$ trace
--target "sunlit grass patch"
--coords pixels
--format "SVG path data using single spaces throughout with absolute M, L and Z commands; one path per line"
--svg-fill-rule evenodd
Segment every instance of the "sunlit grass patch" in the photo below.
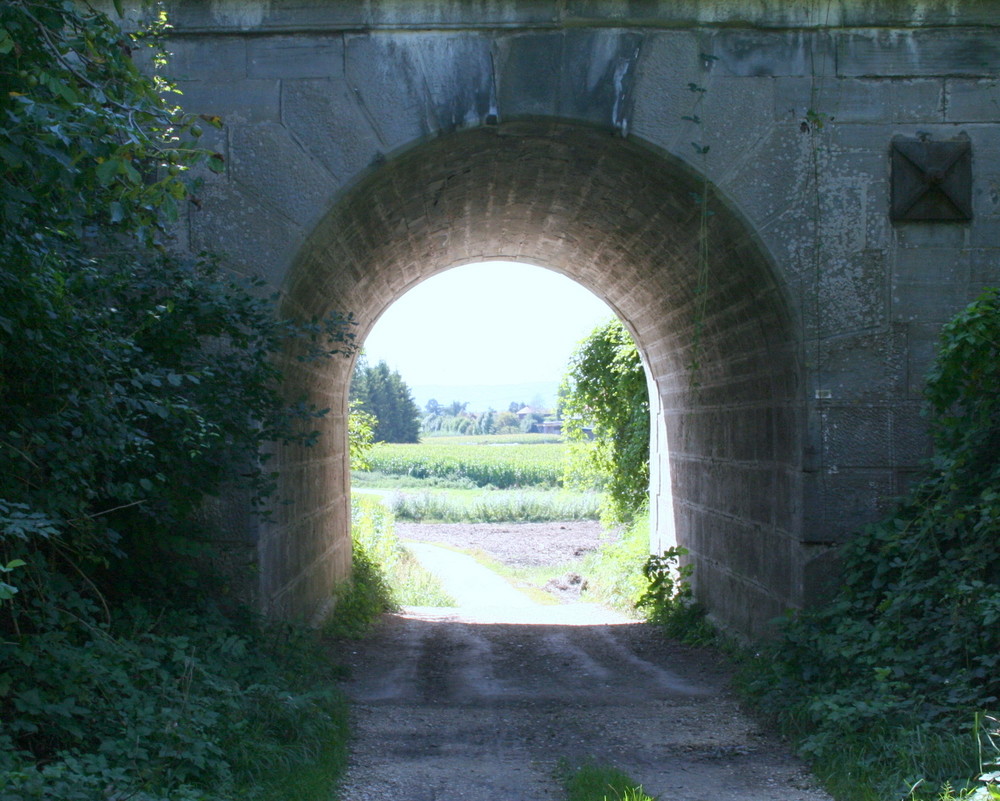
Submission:
M 600 496 L 595 493 L 580 493 L 552 491 L 453 491 L 411 493 L 399 491 L 387 496 L 386 503 L 397 519 L 418 522 L 466 522 L 475 523 L 573 521 L 599 519 Z
M 390 509 L 376 495 L 357 495 L 352 498 L 352 578 L 336 589 L 337 605 L 326 629 L 332 636 L 359 637 L 365 634 L 381 613 L 397 609 L 400 605 L 454 606 L 454 601 L 443 589 L 439 581 L 423 567 L 402 545 L 395 533 L 395 519 Z
M 642 573 L 642 567 L 649 555 L 649 515 L 638 518 L 628 529 L 606 534 L 597 550 L 587 554 L 580 569 L 588 578 L 588 593 L 592 598 L 628 614 L 636 614 L 636 604 L 649 585 Z
M 403 552 L 394 569 L 392 579 L 394 596 L 399 604 L 407 606 L 456 607 L 456 600 L 444 590 L 439 579 L 429 572 L 404 545 Z
M 593 763 L 586 763 L 581 766 L 566 772 L 562 778 L 567 801 L 656 801 L 645 792 L 642 787 L 621 770 L 610 766 Z

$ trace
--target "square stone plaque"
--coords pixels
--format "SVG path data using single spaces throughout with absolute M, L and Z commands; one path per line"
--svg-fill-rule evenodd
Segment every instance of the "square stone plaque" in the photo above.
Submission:
M 961 222 L 972 220 L 972 169 L 971 144 L 966 137 L 935 142 L 925 138 L 896 137 L 892 140 L 891 157 L 891 220 L 896 221 Z

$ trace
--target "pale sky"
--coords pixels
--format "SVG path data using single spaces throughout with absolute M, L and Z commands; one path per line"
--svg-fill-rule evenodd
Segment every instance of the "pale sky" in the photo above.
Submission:
M 384 360 L 410 385 L 493 385 L 559 380 L 576 345 L 599 323 L 614 315 L 611 309 L 592 292 L 558 273 L 530 265 L 508 262 L 487 262 L 453 268 L 419 284 L 395 302 L 376 323 L 363 346 L 370 365 Z

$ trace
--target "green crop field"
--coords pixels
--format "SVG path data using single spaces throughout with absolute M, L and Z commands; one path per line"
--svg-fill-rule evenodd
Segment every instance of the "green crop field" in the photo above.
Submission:
M 436 438 L 416 444 L 377 444 L 368 458 L 371 472 L 391 476 L 407 476 L 418 479 L 439 479 L 453 481 L 466 481 L 478 487 L 492 486 L 501 489 L 517 487 L 556 487 L 562 484 L 565 445 L 555 436 L 521 435 Z

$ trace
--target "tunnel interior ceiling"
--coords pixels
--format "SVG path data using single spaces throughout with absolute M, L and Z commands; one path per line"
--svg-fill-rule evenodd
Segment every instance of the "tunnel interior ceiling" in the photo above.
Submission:
M 751 369 L 758 375 L 780 375 L 777 385 L 768 378 L 767 394 L 789 400 L 797 388 L 787 385 L 794 326 L 785 295 L 760 247 L 734 213 L 720 201 L 713 202 L 707 237 L 710 243 L 704 264 L 699 261 L 700 179 L 676 159 L 670 163 L 652 151 L 599 130 L 569 125 L 518 123 L 442 136 L 396 158 L 356 187 L 317 227 L 291 274 L 285 295 L 287 311 L 313 317 L 332 308 L 355 313 L 361 338 L 389 304 L 418 283 L 450 266 L 495 258 L 532 262 L 568 275 L 599 295 L 620 314 L 637 336 L 662 392 L 685 394 L 693 347 L 704 356 L 702 385 L 724 382 L 726 369 Z M 781 363 L 771 356 L 781 350 Z

